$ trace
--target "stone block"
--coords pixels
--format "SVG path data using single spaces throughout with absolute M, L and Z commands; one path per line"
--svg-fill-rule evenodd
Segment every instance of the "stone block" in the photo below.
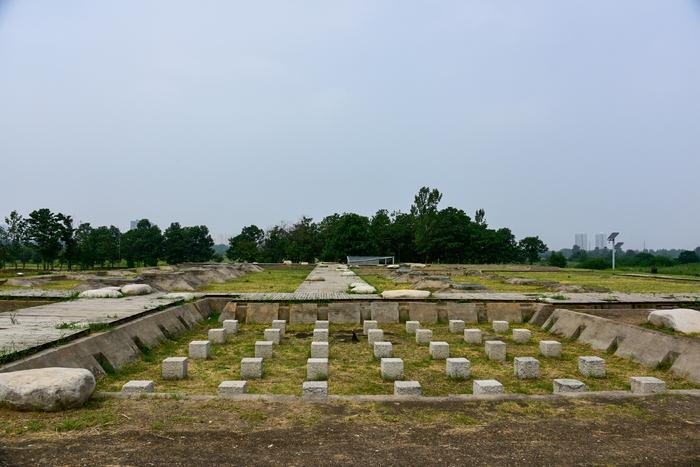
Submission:
M 329 334 L 329 330 L 327 329 L 317 329 L 319 328 L 313 330 L 313 342 L 328 342 Z
M 309 358 L 307 361 L 307 380 L 311 381 L 328 380 L 328 358 Z
M 227 334 L 225 328 L 220 328 L 216 329 L 208 329 L 208 339 L 210 343 L 217 344 L 224 344 L 227 339 Z
M 526 329 L 513 329 L 512 334 L 512 338 L 515 343 L 521 344 L 529 342 L 531 338 L 532 334 L 530 330 Z
M 464 329 L 464 341 L 469 344 L 482 344 L 482 331 L 479 329 Z
M 415 334 L 416 330 L 420 328 L 420 324 L 419 321 L 406 321 L 405 326 L 406 332 L 409 334 Z
M 229 397 L 244 394 L 246 394 L 248 385 L 247 381 L 241 380 L 239 381 L 223 381 L 218 387 L 218 392 L 219 396 L 224 397 Z
M 472 391 L 474 395 L 481 395 L 504 394 L 504 388 L 502 384 L 496 380 L 490 379 L 492 380 L 473 380 L 473 386 Z
M 149 380 L 133 380 L 126 383 L 122 386 L 122 392 L 126 394 L 132 394 L 153 393 L 155 387 L 153 381 Z
M 587 386 L 582 382 L 574 379 L 553 379 L 553 393 L 570 393 L 587 392 Z
M 467 323 L 478 323 L 478 315 L 475 303 L 464 303 L 448 302 L 445 306 L 446 308 L 448 320 L 461 320 Z
M 263 377 L 263 358 L 258 357 L 252 358 L 249 357 L 241 359 L 241 378 L 245 380 L 254 379 L 259 379 Z
M 522 379 L 535 379 L 539 378 L 540 374 L 540 365 L 538 360 L 532 357 L 514 357 L 514 374 L 517 378 Z
M 187 357 L 168 357 L 162 361 L 162 378 L 168 380 L 183 379 L 187 377 L 188 369 L 188 361 Z
M 404 367 L 403 360 L 399 358 L 382 358 L 380 363 L 381 375 L 382 379 L 392 381 L 399 380 L 403 379 L 404 373 Z
M 540 341 L 539 344 L 540 354 L 546 357 L 551 358 L 561 358 L 561 343 L 554 341 Z
M 197 340 L 189 342 L 188 354 L 190 359 L 205 359 L 209 358 L 210 351 L 211 347 L 211 343 L 207 340 Z
M 377 321 L 371 320 L 365 320 L 363 323 L 363 334 L 367 335 L 369 330 L 372 329 L 378 329 L 378 325 Z
M 647 394 L 662 393 L 666 391 L 666 384 L 663 380 L 653 377 L 630 377 L 631 391 L 637 394 Z
M 255 341 L 255 357 L 260 358 L 273 358 L 273 341 Z
M 273 342 L 273 344 L 278 345 L 280 344 L 282 332 L 279 328 L 268 328 L 264 330 L 264 340 Z
M 438 308 L 436 303 L 430 303 L 412 302 L 408 304 L 409 320 L 427 323 L 436 323 L 438 319 Z
M 328 342 L 311 342 L 311 358 L 329 358 L 329 346 Z
M 394 381 L 394 396 L 421 396 L 421 384 L 417 381 Z
M 487 356 L 490 360 L 499 361 L 506 361 L 506 344 L 501 341 L 485 341 L 485 352 Z
M 318 317 L 318 305 L 315 303 L 294 303 L 289 306 L 289 320 L 290 324 L 311 324 L 315 323 Z
M 339 303 L 330 303 L 327 308 L 328 312 L 328 320 L 330 323 L 353 324 L 359 324 L 361 321 L 361 309 L 359 303 L 352 303 L 343 302 Z
M 271 321 L 278 319 L 279 309 L 279 303 L 263 303 L 251 302 L 247 304 L 246 317 L 246 323 L 268 324 L 273 322 Z
M 457 358 L 446 358 L 446 373 L 449 378 L 454 379 L 468 379 L 470 376 L 470 371 L 471 367 L 470 362 L 467 358 L 459 357 Z
M 302 399 L 308 400 L 319 399 L 326 399 L 328 396 L 328 385 L 327 381 L 305 381 L 302 386 Z
M 271 327 L 271 328 L 280 330 L 281 336 L 284 336 L 286 332 L 286 321 L 284 320 L 279 319 L 277 320 L 273 320 Z
M 228 302 L 224 307 L 219 317 L 219 322 L 226 320 L 236 320 L 237 304 L 236 302 Z
M 465 326 L 465 322 L 462 320 L 449 320 L 449 333 L 463 334 Z
M 388 323 L 399 323 L 399 304 L 395 302 L 387 302 L 375 301 L 370 304 L 370 313 L 371 319 L 375 321 L 379 324 Z
M 419 328 L 415 333 L 416 335 L 415 339 L 417 344 L 422 345 L 429 344 L 432 339 L 432 330 Z
M 369 345 L 372 346 L 376 342 L 383 341 L 384 339 L 384 334 L 383 330 L 379 329 L 371 329 L 368 331 L 367 340 Z
M 228 335 L 233 335 L 238 333 L 238 320 L 233 319 L 229 320 L 228 319 L 223 321 L 223 326 L 225 330 Z
M 380 341 L 378 342 L 374 342 L 373 347 L 374 357 L 378 359 L 387 358 L 392 358 L 393 347 L 391 342 Z
M 429 345 L 429 350 L 432 360 L 446 360 L 449 356 L 449 345 L 447 342 L 437 341 L 431 341 Z
M 496 333 L 507 333 L 509 328 L 509 324 L 508 321 L 498 321 L 498 320 L 492 322 L 493 331 Z
M 315 323 L 314 329 L 324 329 L 328 330 L 329 328 L 329 321 L 327 320 L 316 320 Z
M 580 356 L 578 359 L 578 369 L 580 374 L 584 376 L 591 377 L 601 378 L 606 376 L 605 359 L 595 356 Z

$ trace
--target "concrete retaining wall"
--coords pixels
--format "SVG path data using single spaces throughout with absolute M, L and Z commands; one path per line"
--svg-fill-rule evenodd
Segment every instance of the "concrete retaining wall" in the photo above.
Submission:
M 214 311 L 208 298 L 196 302 L 180 305 L 139 318 L 105 332 L 84 337 L 55 348 L 48 349 L 4 366 L 0 370 L 2 372 L 57 366 L 64 367 L 86 368 L 97 376 L 104 375 L 109 367 L 117 369 L 142 355 L 139 347 L 152 348 L 171 338 L 185 333 L 197 323 L 205 319 Z
M 700 383 L 700 340 L 687 337 L 671 335 L 603 318 L 565 309 L 556 309 L 542 326 L 550 332 L 589 344 L 595 349 L 613 351 L 615 355 L 632 359 L 650 367 L 655 367 L 661 363 L 671 364 L 671 371 L 696 383 Z
M 426 323 L 445 322 L 451 319 L 461 319 L 468 323 L 489 322 L 496 320 L 504 320 L 514 323 L 527 322 L 532 316 L 543 308 L 554 309 L 551 305 L 536 303 L 520 303 L 510 302 L 468 303 L 449 301 L 425 302 L 375 300 L 362 301 L 358 300 L 327 303 L 294 303 L 288 304 L 280 302 L 253 302 L 231 301 L 222 306 L 223 299 L 217 299 L 217 309 L 222 311 L 219 319 L 237 319 L 242 322 L 251 323 L 270 323 L 275 319 L 285 319 L 291 324 L 311 324 L 318 320 L 328 320 L 332 323 L 358 324 L 365 320 L 374 319 L 383 323 L 396 323 L 414 320 Z

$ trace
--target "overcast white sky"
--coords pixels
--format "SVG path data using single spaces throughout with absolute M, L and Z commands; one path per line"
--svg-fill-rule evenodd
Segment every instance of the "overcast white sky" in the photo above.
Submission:
M 237 233 L 243 225 L 254 223 L 262 227 L 308 215 L 318 220 L 329 213 L 348 211 L 371 215 L 379 208 L 407 210 L 420 185 L 436 186 L 444 193 L 443 206 L 452 205 L 472 213 L 483 206 L 491 227 L 510 226 L 517 236 L 538 235 L 554 248 L 572 246 L 575 232 L 620 232 L 626 248 L 697 247 L 700 243 L 700 2 L 687 0 L 411 1 L 142 1 L 0 1 L 0 214 L 49 207 L 95 225 L 116 224 L 125 229 L 131 219 L 147 217 L 164 227 L 171 221 L 208 225 L 215 234 Z

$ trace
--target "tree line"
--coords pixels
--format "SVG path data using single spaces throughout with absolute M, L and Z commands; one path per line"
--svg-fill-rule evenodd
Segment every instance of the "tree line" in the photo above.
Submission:
M 206 226 L 182 226 L 178 223 L 173 223 L 164 231 L 147 219 L 140 220 L 135 228 L 123 233 L 114 225 L 93 227 L 88 222 L 75 226 L 72 216 L 42 208 L 31 212 L 26 218 L 14 210 L 5 219 L 5 225 L 0 225 L 0 268 L 10 265 L 25 268 L 27 263 L 34 263 L 46 270 L 54 267 L 57 262 L 61 269 L 65 266 L 70 270 L 77 266 L 84 269 L 120 265 L 124 260 L 128 267 L 142 266 L 156 266 L 161 259 L 171 264 L 186 262 L 202 262 L 215 259 L 213 249 L 214 243 Z
M 462 210 L 454 207 L 438 208 L 443 195 L 436 189 L 422 187 L 416 195 L 408 212 L 379 210 L 371 218 L 354 213 L 332 214 L 317 222 L 305 216 L 292 225 L 277 224 L 265 231 L 254 224 L 244 227 L 239 234 L 230 239 L 226 256 L 233 261 L 280 262 L 284 260 L 313 262 L 316 258 L 327 261 L 343 261 L 347 255 L 370 255 L 395 256 L 398 261 L 461 263 L 499 263 L 536 262 L 549 248 L 537 237 L 526 237 L 518 241 L 509 228 L 492 229 L 487 226 L 484 209 L 477 210 L 473 219 Z

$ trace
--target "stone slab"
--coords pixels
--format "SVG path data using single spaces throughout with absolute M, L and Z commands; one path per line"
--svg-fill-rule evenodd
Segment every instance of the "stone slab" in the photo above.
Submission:
M 436 323 L 438 319 L 438 308 L 436 303 L 428 303 L 410 302 L 408 305 L 408 315 L 410 321 L 418 321 L 424 323 Z
M 387 303 L 375 301 L 370 304 L 370 315 L 373 320 L 380 324 L 389 323 L 399 323 L 399 304 L 395 302 L 387 302 Z
M 251 302 L 247 304 L 246 319 L 246 323 L 259 324 L 270 324 L 279 317 L 279 303 L 263 303 Z
M 421 396 L 421 384 L 417 381 L 394 381 L 394 396 Z

